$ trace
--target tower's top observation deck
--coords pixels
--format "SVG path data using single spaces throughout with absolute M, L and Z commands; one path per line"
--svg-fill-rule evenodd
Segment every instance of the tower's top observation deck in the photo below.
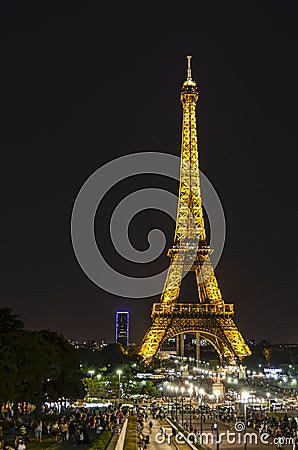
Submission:
M 187 78 L 184 82 L 181 89 L 181 100 L 183 103 L 186 99 L 188 95 L 196 95 L 196 99 L 192 98 L 192 102 L 194 100 L 196 101 L 198 97 L 198 89 L 197 84 L 196 82 L 192 80 L 191 65 L 191 60 L 192 56 L 188 55 L 187 58 L 188 62 L 187 73 Z

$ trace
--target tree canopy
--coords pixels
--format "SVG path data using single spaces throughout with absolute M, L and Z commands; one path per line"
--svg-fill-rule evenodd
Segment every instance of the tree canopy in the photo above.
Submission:
M 0 308 L 0 358 L 1 362 L 0 381 L 0 402 L 12 401 L 16 402 L 30 402 L 40 406 L 47 400 L 55 401 L 61 398 L 76 398 L 82 394 L 82 387 L 80 379 L 78 354 L 63 336 L 49 330 L 37 331 L 23 330 L 23 324 L 9 308 Z
M 24 327 L 24 323 L 19 319 L 17 314 L 13 313 L 12 309 L 11 309 L 7 307 L 2 307 L 4 308 L 0 308 L 0 333 L 6 333 L 8 332 L 22 330 Z

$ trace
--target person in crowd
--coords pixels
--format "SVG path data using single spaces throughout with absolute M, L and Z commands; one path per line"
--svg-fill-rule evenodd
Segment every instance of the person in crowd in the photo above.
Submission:
M 52 432 L 55 437 L 55 440 L 58 441 L 59 437 L 60 429 L 58 421 L 56 421 L 53 425 Z
M 25 442 L 21 439 L 20 438 L 17 444 L 16 449 L 17 450 L 25 450 L 26 448 Z
M 61 432 L 61 434 L 62 442 L 66 442 L 68 439 L 68 424 L 64 421 L 63 421 L 60 426 Z
M 5 439 L 1 438 L 0 443 L 0 449 L 3 450 L 14 450 L 12 446 L 11 445 L 7 443 Z
M 35 429 L 35 433 L 36 441 L 38 442 L 42 442 L 42 438 L 43 424 L 42 420 L 39 420 L 36 425 Z
M 73 420 L 68 424 L 68 428 L 69 442 L 71 445 L 76 445 L 77 441 L 76 440 L 76 428 L 74 420 Z

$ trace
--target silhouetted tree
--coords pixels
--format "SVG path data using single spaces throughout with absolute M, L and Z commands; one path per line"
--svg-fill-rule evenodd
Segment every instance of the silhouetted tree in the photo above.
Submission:
M 0 333 L 6 333 L 8 332 L 21 330 L 24 328 L 24 324 L 19 318 L 18 320 L 19 315 L 13 313 L 11 308 L 6 307 L 2 307 L 4 308 L 0 308 Z
M 81 395 L 83 390 L 80 378 L 78 354 L 62 336 L 49 330 L 41 331 L 28 331 L 23 329 L 23 324 L 12 311 L 7 308 L 2 308 L 0 312 L 0 358 L 1 362 L 0 381 L 0 402 L 13 401 L 16 406 L 18 402 L 30 402 L 35 404 L 38 411 L 47 398 L 54 401 L 62 397 L 69 398 L 75 398 Z

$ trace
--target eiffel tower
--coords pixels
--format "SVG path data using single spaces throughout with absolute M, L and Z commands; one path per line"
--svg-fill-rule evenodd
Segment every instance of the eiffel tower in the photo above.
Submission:
M 200 339 L 205 339 L 211 343 L 216 350 L 221 361 L 225 360 L 235 364 L 237 359 L 241 360 L 244 356 L 249 356 L 251 352 L 233 320 L 234 310 L 234 304 L 225 304 L 215 276 L 210 257 L 212 250 L 207 244 L 202 205 L 199 172 L 198 145 L 196 123 L 196 105 L 199 97 L 197 83 L 192 80 L 191 65 L 191 56 L 187 56 L 187 77 L 182 86 L 180 94 L 183 110 L 179 200 L 178 205 L 174 245 L 168 252 L 170 263 L 163 291 L 159 303 L 154 303 L 152 309 L 152 324 L 144 337 L 139 350 L 139 355 L 145 364 L 150 364 L 161 345 L 171 338 L 175 337 L 177 353 L 184 356 L 184 334 L 196 334 L 197 361 L 199 357 L 199 345 Z M 189 271 L 193 271 L 195 275 L 199 301 L 198 303 L 177 303 L 183 276 Z

